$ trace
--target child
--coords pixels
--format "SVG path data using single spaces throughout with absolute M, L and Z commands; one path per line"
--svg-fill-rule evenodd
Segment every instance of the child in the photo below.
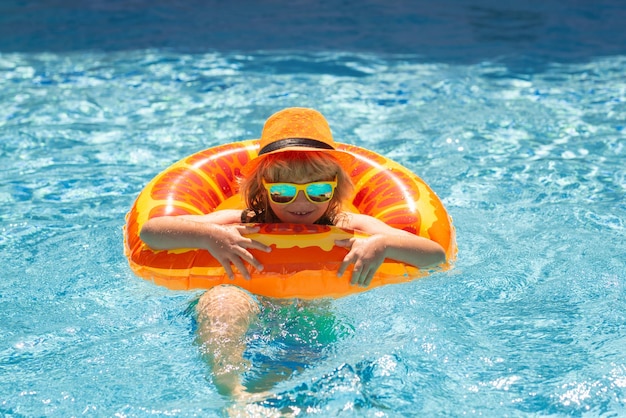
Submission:
M 336 241 L 336 246 L 345 247 L 348 251 L 337 273 L 340 278 L 350 265 L 354 265 L 350 281 L 352 285 L 368 286 L 374 274 L 386 257 L 418 267 L 429 267 L 445 262 L 445 252 L 437 242 L 394 228 L 372 217 L 342 210 L 342 203 L 351 198 L 353 186 L 346 170 L 353 158 L 351 154 L 337 150 L 328 124 L 323 116 L 315 110 L 303 108 L 288 108 L 271 116 L 264 125 L 258 157 L 250 161 L 243 167 L 240 192 L 247 206 L 247 210 L 224 210 L 202 215 L 165 216 L 151 219 L 144 224 L 140 234 L 142 240 L 153 249 L 202 248 L 207 250 L 221 263 L 229 277 L 233 277 L 232 265 L 246 278 L 250 278 L 247 264 L 259 271 L 264 268 L 249 250 L 253 249 L 268 252 L 270 248 L 245 236 L 260 229 L 243 223 L 260 223 L 279 222 L 309 224 L 326 224 L 362 231 L 370 236 Z M 244 348 L 243 337 L 258 310 L 255 300 L 249 293 L 235 286 L 219 286 L 209 290 L 200 299 L 197 306 L 200 339 L 203 343 L 213 364 L 214 380 L 221 392 L 236 395 L 245 394 L 245 389 L 240 382 Z

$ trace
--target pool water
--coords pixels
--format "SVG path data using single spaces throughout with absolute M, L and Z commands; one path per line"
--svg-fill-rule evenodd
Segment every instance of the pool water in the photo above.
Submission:
M 0 415 L 14 416 L 224 416 L 234 405 L 216 391 L 195 340 L 192 306 L 200 292 L 173 292 L 133 276 L 123 255 L 122 228 L 126 214 L 140 190 L 153 176 L 184 156 L 217 144 L 259 137 L 264 119 L 285 106 L 312 106 L 328 116 L 336 140 L 366 147 L 404 164 L 432 185 L 455 221 L 459 251 L 454 268 L 410 283 L 385 287 L 349 297 L 312 303 L 264 301 L 263 314 L 248 336 L 249 384 L 254 390 L 271 392 L 265 399 L 238 406 L 242 415 L 353 416 L 620 416 L 626 414 L 626 52 L 617 46 L 625 34 L 595 25 L 586 43 L 563 52 L 556 41 L 584 38 L 565 24 L 534 53 L 521 35 L 538 31 L 565 9 L 555 0 L 514 15 L 485 1 L 481 7 L 465 8 L 440 21 L 425 14 L 424 25 L 439 34 L 440 56 L 425 42 L 396 43 L 400 25 L 419 24 L 419 12 L 395 8 L 383 20 L 393 30 L 376 32 L 378 46 L 365 48 L 353 32 L 331 31 L 344 20 L 320 13 L 315 19 L 328 22 L 327 33 L 313 32 L 323 47 L 267 43 L 279 37 L 270 31 L 253 46 L 254 36 L 246 31 L 240 43 L 216 39 L 216 49 L 180 48 L 114 36 L 99 49 L 106 19 L 75 27 L 75 32 L 48 39 L 40 26 L 0 42 Z M 81 21 L 79 6 L 45 7 L 33 2 L 13 5 L 3 27 L 35 15 L 39 25 L 56 25 L 64 16 Z M 620 3 L 601 2 L 587 8 L 579 5 L 563 16 L 564 23 L 626 14 Z M 444 35 L 463 12 L 483 23 L 465 55 L 457 49 L 464 29 Z M 503 45 L 520 39 L 521 47 L 502 53 Z M 175 25 L 173 38 L 191 36 Z M 94 1 L 102 13 L 120 13 Z M 513 41 L 496 35 L 518 31 Z M 149 30 L 155 22 L 149 15 L 144 23 Z

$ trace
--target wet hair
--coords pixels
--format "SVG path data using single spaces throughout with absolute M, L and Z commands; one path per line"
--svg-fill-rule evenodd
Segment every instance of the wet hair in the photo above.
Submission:
M 240 192 L 246 204 L 247 209 L 242 213 L 242 222 L 255 222 L 266 223 L 281 222 L 271 209 L 266 191 L 262 183 L 263 178 L 267 182 L 298 182 L 303 180 L 316 181 L 334 180 L 337 176 L 337 186 L 326 213 L 315 223 L 335 225 L 342 211 L 342 203 L 351 197 L 354 189 L 351 179 L 336 159 L 324 152 L 306 151 L 308 152 L 286 151 L 280 153 L 268 155 L 248 177 L 240 179 Z

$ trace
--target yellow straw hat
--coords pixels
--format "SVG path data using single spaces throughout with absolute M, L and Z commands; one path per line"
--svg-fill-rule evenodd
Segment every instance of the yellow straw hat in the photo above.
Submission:
M 343 151 L 336 150 L 336 145 L 327 121 L 321 113 L 315 110 L 306 108 L 287 108 L 276 113 L 269 117 L 265 123 L 260 140 L 260 149 L 257 157 L 251 160 L 241 168 L 241 173 L 245 176 L 250 175 L 267 155 L 275 154 L 288 151 L 309 152 L 314 151 L 327 153 L 335 158 L 348 174 L 354 158 L 351 154 Z

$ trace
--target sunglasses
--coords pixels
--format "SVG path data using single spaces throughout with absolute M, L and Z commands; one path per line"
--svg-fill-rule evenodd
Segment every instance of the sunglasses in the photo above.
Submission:
M 332 199 L 337 183 L 336 177 L 334 181 L 323 181 L 300 184 L 288 183 L 268 183 L 263 179 L 263 184 L 272 202 L 279 204 L 289 204 L 295 200 L 299 191 L 303 191 L 307 199 L 313 203 L 323 203 Z

